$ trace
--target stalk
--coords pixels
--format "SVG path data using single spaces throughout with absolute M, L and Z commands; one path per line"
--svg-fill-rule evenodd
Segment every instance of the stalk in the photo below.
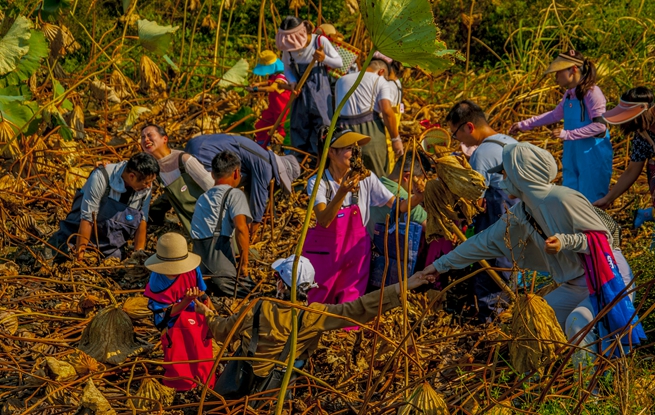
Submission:
M 217 22 L 217 27 L 215 39 L 214 51 L 214 55 L 212 69 L 212 75 L 215 76 L 216 72 L 218 52 L 218 46 L 219 42 L 220 34 L 221 23 L 223 10 L 224 8 L 225 0 L 221 0 Z
M 224 45 L 221 64 L 225 65 L 226 56 L 228 41 L 233 15 L 233 13 L 236 7 L 234 4 L 230 11 L 228 19 L 228 23 L 224 40 Z M 223 71 L 222 71 L 220 76 L 224 75 Z
M 355 82 L 346 94 L 334 112 L 325 141 L 324 146 L 317 173 L 316 184 L 320 183 L 325 170 L 328 152 L 330 144 L 340 112 L 361 81 L 376 49 L 372 47 Z M 297 312 L 295 308 L 292 311 L 292 330 L 290 336 L 291 342 L 290 349 L 286 371 L 281 386 L 275 411 L 275 415 L 282 415 L 284 400 L 296 357 L 296 352 L 298 332 Z M 319 186 L 315 185 L 308 203 L 308 210 L 303 225 L 298 244 L 295 251 L 295 258 L 293 264 L 291 294 L 291 302 L 296 304 L 297 284 L 297 276 L 299 260 L 309 227 L 311 216 L 311 211 L 315 202 Z
M 257 39 L 257 57 L 258 59 L 261 52 L 262 28 L 263 24 L 264 26 L 264 14 L 266 2 L 266 0 L 262 0 L 260 7 L 259 16 L 258 26 Z

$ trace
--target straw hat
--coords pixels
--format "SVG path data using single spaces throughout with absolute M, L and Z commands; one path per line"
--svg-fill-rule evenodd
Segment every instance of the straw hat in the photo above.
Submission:
M 648 110 L 649 106 L 649 103 L 643 102 L 631 102 L 620 100 L 619 105 L 603 114 L 602 117 L 610 124 L 616 125 L 625 123 L 636 118 L 644 112 Z
M 167 233 L 160 237 L 157 243 L 156 254 L 147 259 L 144 264 L 147 269 L 154 272 L 165 275 L 179 275 L 193 270 L 201 264 L 201 257 L 196 254 L 188 252 L 188 246 L 185 237 L 177 233 Z
M 318 286 L 315 282 L 315 269 L 308 258 L 301 256 L 299 260 L 297 272 L 297 284 L 299 285 L 303 283 L 309 283 L 312 288 L 317 288 Z M 292 279 L 293 263 L 295 259 L 295 254 L 292 254 L 291 256 L 285 259 L 278 259 L 272 264 L 272 268 L 276 270 L 280 275 L 281 278 L 287 286 L 291 287 L 292 283 Z
M 549 66 L 543 74 L 547 74 L 556 72 L 576 66 L 582 67 L 584 65 L 584 61 L 575 57 L 576 52 L 573 50 L 568 51 L 570 52 L 565 53 L 561 53 Z
M 337 128 L 334 132 L 330 146 L 330 147 L 335 148 L 343 148 L 347 147 L 356 143 L 360 146 L 367 144 L 371 139 L 371 137 L 361 134 L 355 132 L 350 129 L 344 128 Z
M 260 53 L 258 63 L 253 69 L 253 74 L 260 76 L 267 76 L 272 74 L 279 73 L 284 71 L 284 67 L 283 63 L 272 50 L 265 50 Z

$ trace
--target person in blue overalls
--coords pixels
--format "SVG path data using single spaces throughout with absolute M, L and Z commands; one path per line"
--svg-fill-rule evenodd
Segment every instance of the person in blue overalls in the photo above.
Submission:
M 318 155 L 319 130 L 324 126 L 329 125 L 334 112 L 333 97 L 326 67 L 337 68 L 343 67 L 343 60 L 326 36 L 311 34 L 312 28 L 310 23 L 293 16 L 287 16 L 282 21 L 276 36 L 276 47 L 282 51 L 282 60 L 284 64 L 284 73 L 293 91 L 311 63 L 316 62 L 304 85 L 298 93 L 291 107 L 290 124 L 290 137 L 292 146 L 297 149 L 313 155 Z
M 146 225 L 151 197 L 151 187 L 159 172 L 159 165 L 152 155 L 142 152 L 132 156 L 129 160 L 98 167 L 92 172 L 84 186 L 75 195 L 70 213 L 60 224 L 60 228 L 49 240 L 50 249 L 55 248 L 62 253 L 72 252 L 78 260 L 82 260 L 88 245 L 92 245 L 105 257 L 117 257 L 124 260 L 127 241 L 134 238 L 134 251 L 141 255 L 146 243 Z
M 510 135 L 537 127 L 556 123 L 564 119 L 564 127 L 552 130 L 552 137 L 564 140 L 562 162 L 563 186 L 579 191 L 591 202 L 601 199 L 608 193 L 612 169 L 613 151 L 608 129 L 602 118 L 606 108 L 606 100 L 602 92 L 596 84 L 596 67 L 578 51 L 571 50 L 561 54 L 550 64 L 545 73 L 555 73 L 555 80 L 558 85 L 567 89 L 562 100 L 554 110 L 514 124 L 509 131 Z

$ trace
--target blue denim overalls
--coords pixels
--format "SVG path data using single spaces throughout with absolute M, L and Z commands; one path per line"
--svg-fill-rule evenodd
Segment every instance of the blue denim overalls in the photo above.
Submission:
M 580 192 L 592 203 L 604 197 L 608 192 L 612 171 L 613 151 L 609 133 L 609 128 L 602 137 L 592 137 L 581 139 L 564 141 L 562 161 L 563 173 L 563 185 Z M 572 130 L 584 127 L 594 122 L 591 118 L 583 102 L 579 101 L 573 93 L 567 93 L 564 103 L 564 130 Z

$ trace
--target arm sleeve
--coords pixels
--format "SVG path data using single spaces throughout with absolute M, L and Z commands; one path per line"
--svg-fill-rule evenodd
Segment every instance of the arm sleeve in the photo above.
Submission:
M 416 206 L 411 209 L 411 221 L 416 222 L 420 224 L 426 221 L 427 219 L 427 213 L 423 208 L 423 207 L 419 205 L 420 206 Z
M 325 37 L 321 35 L 319 42 L 322 47 L 325 54 L 324 64 L 332 68 L 341 68 L 343 65 L 343 60 L 329 40 Z
M 518 124 L 521 131 L 531 130 L 537 127 L 553 124 L 563 120 L 563 112 L 564 98 L 558 104 L 555 109 L 551 111 L 531 118 L 520 122 Z
M 371 172 L 371 175 L 365 180 L 369 181 L 369 192 L 370 198 L 369 205 L 378 207 L 386 205 L 389 201 L 395 195 L 390 191 L 388 190 L 375 174 L 376 173 Z
M 581 232 L 580 233 L 568 234 L 555 234 L 554 236 L 558 238 L 561 244 L 561 250 L 569 250 L 578 253 L 587 254 L 591 253 L 589 249 L 586 235 Z
M 207 323 L 214 339 L 218 341 L 223 341 L 227 336 L 232 329 L 239 318 L 241 314 L 241 309 L 240 311 L 228 317 L 223 317 L 215 315 L 209 316 L 207 319 Z M 236 336 L 232 338 L 239 338 Z
M 185 155 L 183 160 L 185 168 L 189 175 L 205 192 L 214 186 L 214 181 L 211 176 L 211 173 L 207 171 L 201 163 L 193 156 L 189 155 Z
M 170 317 L 170 310 L 171 304 L 166 304 L 162 303 L 149 299 L 147 308 L 153 312 L 153 321 L 156 327 L 162 327 L 167 324 Z
M 248 223 L 252 222 L 253 219 L 244 193 L 239 189 L 234 189 L 229 195 L 229 200 L 227 201 L 227 205 L 232 223 L 234 223 L 234 219 L 236 216 L 243 215 L 246 217 Z
M 359 298 L 354 301 L 342 304 L 333 305 L 329 304 L 316 304 L 317 309 L 333 314 L 349 318 L 363 324 L 371 320 L 377 316 L 380 297 L 380 290 L 376 290 Z M 316 321 L 311 324 L 312 329 L 318 332 L 337 329 L 352 326 L 352 323 L 342 319 L 321 314 L 312 313 L 312 316 L 316 316 Z M 382 306 L 382 312 L 385 312 L 401 305 L 400 300 L 394 285 L 385 288 L 383 295 Z
M 454 250 L 436 260 L 433 264 L 439 273 L 444 273 L 453 269 L 460 269 L 480 260 L 508 256 L 509 249 L 505 248 L 504 239 L 507 224 L 506 221 L 507 213 L 485 231 L 475 235 L 455 248 Z M 510 217 L 510 232 L 515 220 Z
M 202 276 L 202 274 L 199 267 L 196 268 L 196 273 L 197 281 L 196 283 L 198 288 L 202 291 L 206 291 L 207 290 L 207 286 Z
M 319 205 L 317 204 L 323 203 L 327 205 L 327 198 L 326 196 L 327 190 L 324 179 L 319 182 L 319 187 L 315 201 L 314 206 Z M 309 179 L 307 187 L 307 193 L 311 196 L 316 180 L 317 176 L 313 176 L 313 177 Z
M 588 92 L 584 98 L 584 104 L 590 119 L 593 120 L 601 117 L 601 116 L 606 110 L 606 99 L 599 87 L 595 87 L 590 91 Z M 592 123 L 581 128 L 570 130 L 562 130 L 560 137 L 564 140 L 575 140 L 598 136 L 606 132 L 607 126 L 600 122 L 592 122 Z
M 81 212 L 81 218 L 90 222 L 94 222 L 94 214 L 97 214 L 99 210 L 101 200 L 107 188 L 108 184 L 101 173 L 97 169 L 93 171 L 84 187 L 85 187 L 80 210 Z

